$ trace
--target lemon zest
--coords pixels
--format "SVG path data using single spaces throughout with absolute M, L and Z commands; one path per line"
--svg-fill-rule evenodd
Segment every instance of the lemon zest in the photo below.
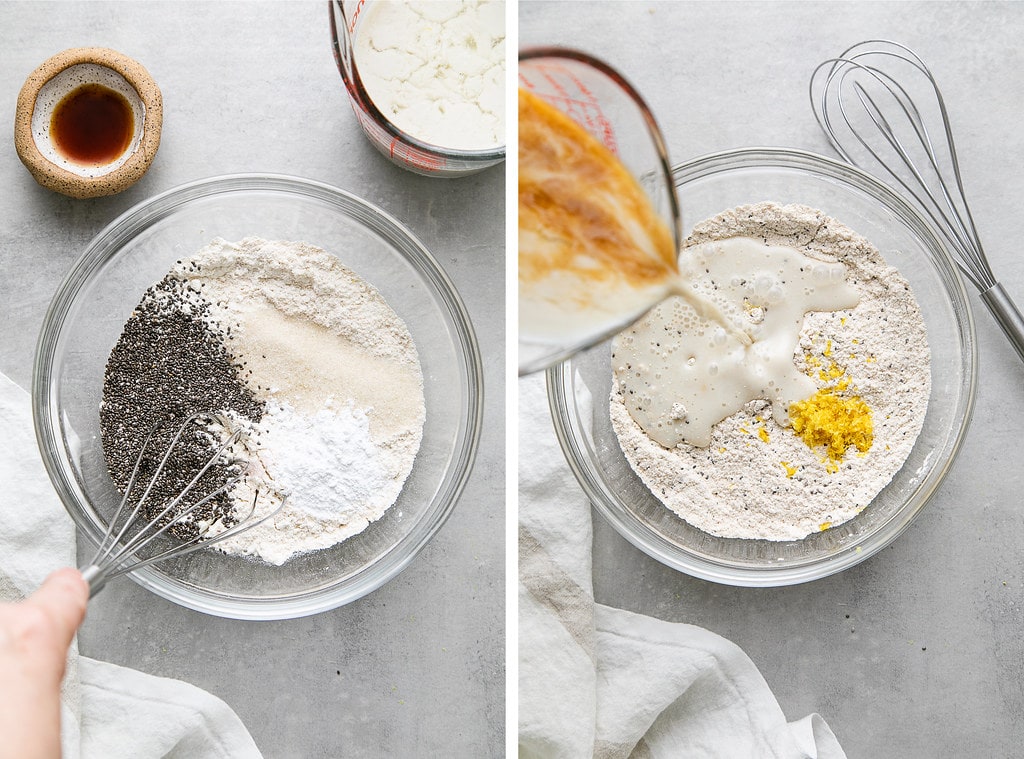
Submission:
M 838 464 L 851 446 L 862 452 L 869 451 L 873 441 L 873 431 L 871 409 L 859 396 L 840 397 L 834 389 L 822 389 L 810 398 L 790 404 L 789 415 L 795 432 L 811 449 L 824 446 L 831 465 L 825 467 L 831 472 L 838 471 Z

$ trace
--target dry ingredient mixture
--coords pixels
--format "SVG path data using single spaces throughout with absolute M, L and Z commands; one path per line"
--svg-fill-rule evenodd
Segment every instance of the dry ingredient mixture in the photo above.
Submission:
M 492 149 L 504 144 L 505 5 L 499 0 L 433 0 L 429 2 L 387 1 L 368 6 L 357 30 L 354 55 L 360 77 L 369 96 L 383 115 L 404 132 L 424 142 L 443 147 L 466 150 Z
M 787 407 L 780 421 L 769 399 L 751 400 L 711 428 L 709 445 L 699 446 L 683 440 L 666 447 L 652 439 L 631 415 L 626 397 L 639 388 L 660 381 L 644 367 L 626 366 L 624 346 L 655 328 L 665 333 L 665 352 L 679 348 L 680 360 L 686 361 L 685 346 L 673 344 L 674 335 L 663 331 L 686 305 L 674 298 L 659 305 L 634 327 L 617 336 L 612 361 L 616 377 L 610 401 L 611 421 L 627 460 L 654 495 L 689 524 L 720 537 L 794 541 L 849 520 L 867 506 L 904 463 L 922 427 L 930 391 L 930 355 L 922 316 L 907 282 L 866 239 L 821 212 L 804 206 L 763 203 L 735 208 L 697 225 L 683 247 L 682 259 L 705 244 L 747 237 L 765 246 L 785 246 L 815 260 L 845 265 L 845 281 L 859 296 L 855 306 L 805 314 L 792 362 L 807 379 L 807 397 Z M 766 320 L 772 298 L 751 296 L 738 318 L 754 325 Z M 695 284 L 710 293 L 723 283 L 697 278 Z M 735 270 L 733 285 L 745 285 L 743 271 Z M 757 338 L 747 351 L 759 350 Z M 686 408 L 679 408 L 679 418 L 686 418 Z M 818 276 L 829 279 L 823 267 Z
M 287 495 L 285 508 L 262 525 L 217 544 L 218 549 L 281 564 L 297 553 L 329 547 L 365 529 L 396 501 L 419 448 L 425 414 L 421 370 L 409 330 L 378 291 L 319 248 L 303 243 L 247 238 L 236 244 L 217 239 L 192 257 L 178 262 L 164 279 L 149 289 L 127 323 L 106 365 L 100 431 L 111 477 L 123 489 L 146 435 L 158 428 L 154 449 L 162 452 L 175 429 L 166 422 L 197 412 L 216 413 L 220 421 L 192 432 L 176 447 L 166 477 L 158 478 L 156 497 L 175 494 L 222 439 L 236 428 L 245 432 L 231 458 L 247 462 L 245 478 L 196 514 L 195 524 L 215 523 L 209 534 L 225 529 L 256 502 L 256 517 L 272 512 Z M 196 492 L 202 495 L 225 483 L 241 466 L 222 462 L 208 471 Z M 186 539 L 197 527 L 189 523 L 178 529 L 177 536 Z M 141 476 L 145 478 L 155 465 L 149 459 Z

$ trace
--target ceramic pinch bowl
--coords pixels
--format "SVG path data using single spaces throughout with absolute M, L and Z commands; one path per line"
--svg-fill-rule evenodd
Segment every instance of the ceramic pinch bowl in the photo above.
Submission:
M 18 96 L 15 123 L 15 144 L 18 155 L 39 184 L 53 191 L 76 198 L 100 197 L 120 192 L 138 181 L 149 168 L 159 147 L 163 110 L 160 90 L 145 68 L 136 61 L 114 50 L 94 47 L 68 49 L 44 61 L 27 79 Z

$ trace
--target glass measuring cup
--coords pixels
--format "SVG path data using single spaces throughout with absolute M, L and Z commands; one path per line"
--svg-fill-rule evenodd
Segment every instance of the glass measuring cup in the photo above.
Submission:
M 433 145 L 422 141 L 401 130 L 389 121 L 374 104 L 367 92 L 360 77 L 355 54 L 355 40 L 359 36 L 361 24 L 374 0 L 330 0 L 330 22 L 335 60 L 344 83 L 356 119 L 374 147 L 396 165 L 422 175 L 449 178 L 477 172 L 502 162 L 505 157 L 505 145 L 485 150 L 463 150 Z
M 668 226 L 677 250 L 681 241 L 681 216 L 664 139 L 649 108 L 636 90 L 611 66 L 583 52 L 564 48 L 544 47 L 525 49 L 519 53 L 519 85 L 561 110 L 607 147 L 637 179 L 649 198 L 655 210 Z M 518 347 L 520 376 L 554 365 L 581 350 L 596 344 L 616 333 L 634 321 L 655 304 L 653 302 L 639 312 L 623 313 L 620 321 L 610 327 L 605 325 L 572 344 L 558 344 L 533 340 L 520 334 Z

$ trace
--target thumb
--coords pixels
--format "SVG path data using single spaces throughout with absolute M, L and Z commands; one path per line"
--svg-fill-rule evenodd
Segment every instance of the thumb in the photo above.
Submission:
M 64 568 L 50 574 L 39 589 L 25 601 L 44 610 L 54 622 L 58 642 L 65 648 L 69 646 L 76 631 L 84 619 L 89 595 L 89 587 L 78 570 L 71 568 Z

